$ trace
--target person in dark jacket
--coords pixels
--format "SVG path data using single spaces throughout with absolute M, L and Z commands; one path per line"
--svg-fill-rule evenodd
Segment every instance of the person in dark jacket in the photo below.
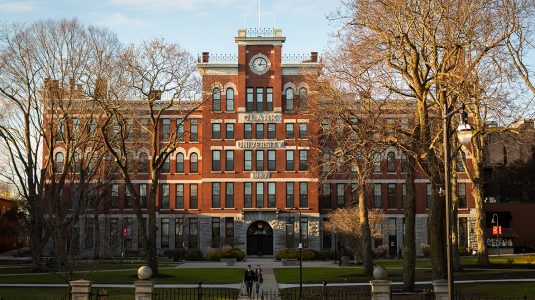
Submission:
M 246 286 L 247 294 L 248 297 L 251 297 L 253 284 L 256 280 L 255 272 L 251 269 L 251 265 L 248 265 L 248 267 L 244 275 L 244 282 Z

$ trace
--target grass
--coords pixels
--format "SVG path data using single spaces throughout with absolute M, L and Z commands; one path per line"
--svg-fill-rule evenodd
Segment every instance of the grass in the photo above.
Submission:
M 31 300 L 59 300 L 68 293 L 68 288 L 24 288 L 2 288 L 0 291 L 0 297 L 4 300 L 16 300 L 20 299 Z M 105 289 L 109 295 L 109 299 L 120 300 L 130 300 L 134 298 L 134 289 L 124 289 L 108 288 L 110 289 Z M 95 288 L 92 292 L 96 293 Z
M 470 296 L 503 297 L 522 297 L 526 296 L 529 297 L 535 295 L 535 284 L 531 283 L 498 283 L 500 284 L 492 283 L 462 284 L 456 285 L 456 289 L 466 296 Z

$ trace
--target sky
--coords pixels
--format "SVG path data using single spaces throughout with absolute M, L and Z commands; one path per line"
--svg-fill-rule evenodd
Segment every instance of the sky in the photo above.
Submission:
M 166 41 L 180 44 L 185 49 L 195 56 L 204 51 L 216 54 L 237 54 L 237 45 L 233 42 L 239 28 L 281 28 L 286 39 L 282 52 L 289 54 L 306 54 L 312 51 L 322 52 L 327 47 L 330 34 L 336 30 L 338 25 L 328 20 L 327 16 L 339 6 L 339 0 L 260 0 L 260 27 L 259 23 L 259 0 L 86 0 L 0 0 L 0 21 L 29 23 L 41 19 L 75 18 L 88 25 L 97 25 L 106 27 L 116 33 L 123 43 L 137 43 L 154 38 L 165 38 Z

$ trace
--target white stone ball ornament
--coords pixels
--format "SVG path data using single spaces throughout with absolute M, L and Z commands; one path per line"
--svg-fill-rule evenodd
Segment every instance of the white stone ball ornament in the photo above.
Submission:
M 384 280 L 387 278 L 388 274 L 387 269 L 381 266 L 377 266 L 373 271 L 373 277 L 377 280 Z
M 138 270 L 137 274 L 139 279 L 142 280 L 147 280 L 152 278 L 152 270 L 150 267 L 146 266 L 141 266 Z

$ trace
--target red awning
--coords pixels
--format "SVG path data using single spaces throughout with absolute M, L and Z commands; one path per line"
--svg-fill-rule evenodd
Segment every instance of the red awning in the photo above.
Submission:
M 502 234 L 500 234 L 500 237 L 507 238 L 516 238 L 521 237 L 512 229 L 514 228 L 508 228 L 502 227 Z M 497 235 L 495 234 L 493 234 L 492 228 L 486 228 L 485 232 L 485 236 L 488 237 L 497 237 Z

